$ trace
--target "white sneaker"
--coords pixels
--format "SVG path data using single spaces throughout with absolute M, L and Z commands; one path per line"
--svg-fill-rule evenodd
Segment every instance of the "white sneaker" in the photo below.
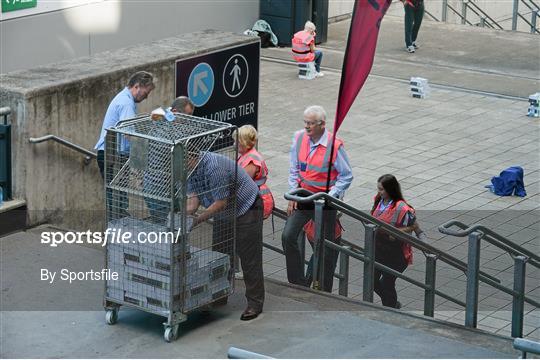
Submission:
M 418 49 L 419 47 L 419 46 L 416 42 L 412 42 L 412 47 L 413 45 L 414 49 Z
M 409 46 L 406 48 L 407 52 L 411 53 L 415 53 L 415 49 L 413 45 Z
M 323 77 L 324 75 L 325 74 L 321 72 L 317 72 L 316 75 L 316 77 Z

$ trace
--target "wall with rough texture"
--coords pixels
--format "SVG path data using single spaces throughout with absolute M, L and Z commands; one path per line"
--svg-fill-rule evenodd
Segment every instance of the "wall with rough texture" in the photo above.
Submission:
M 14 197 L 27 200 L 29 212 L 28 224 L 32 225 L 47 222 L 75 229 L 101 228 L 104 208 L 103 185 L 95 159 L 88 165 L 84 165 L 84 155 L 55 143 L 29 144 L 28 138 L 53 134 L 92 150 L 98 138 L 105 112 L 110 101 L 126 84 L 130 75 L 139 70 L 151 71 L 157 78 L 156 88 L 144 102 L 139 105 L 139 112 L 148 112 L 157 106 L 169 105 L 174 96 L 174 86 L 175 60 L 232 46 L 258 42 L 258 38 L 209 30 L 164 39 L 150 43 L 97 54 L 93 56 L 0 75 L 0 104 L 11 107 L 13 172 Z
M 210 1 L 105 1 L 92 4 L 87 4 L 39 14 L 34 14 L 12 19 L 3 19 L 0 15 L 0 74 L 84 56 L 90 56 L 106 50 L 112 50 L 169 37 L 210 28 L 225 31 L 240 33 L 252 26 L 259 16 L 259 1 L 251 0 L 214 0 Z M 25 12 L 33 13 L 31 9 L 19 11 L 22 16 Z

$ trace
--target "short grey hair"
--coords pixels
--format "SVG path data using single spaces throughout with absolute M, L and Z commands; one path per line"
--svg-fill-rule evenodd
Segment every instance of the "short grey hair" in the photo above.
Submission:
M 154 78 L 153 74 L 150 73 L 145 71 L 141 71 L 134 73 L 130 78 L 127 86 L 130 88 L 138 84 L 143 87 L 154 86 Z
M 175 110 L 180 113 L 184 113 L 184 110 L 187 105 L 190 105 L 195 110 L 195 106 L 191 99 L 190 99 L 186 96 L 180 96 L 175 99 L 171 105 L 171 108 Z
M 326 122 L 326 119 L 327 115 L 325 109 L 321 106 L 317 105 L 313 105 L 308 107 L 307 107 L 304 112 L 304 116 L 311 115 L 315 115 L 319 123 Z
M 309 31 L 315 31 L 316 29 L 316 27 L 314 23 L 308 20 L 309 21 L 306 21 L 304 28 L 304 30 Z

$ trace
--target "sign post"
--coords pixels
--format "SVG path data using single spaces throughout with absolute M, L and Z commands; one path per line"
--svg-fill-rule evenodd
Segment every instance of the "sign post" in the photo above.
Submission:
M 239 127 L 246 124 L 251 124 L 257 129 L 259 84 L 260 52 L 260 42 L 225 49 L 176 61 L 176 77 L 175 96 L 188 96 L 196 106 L 194 115 L 214 120 L 227 122 Z

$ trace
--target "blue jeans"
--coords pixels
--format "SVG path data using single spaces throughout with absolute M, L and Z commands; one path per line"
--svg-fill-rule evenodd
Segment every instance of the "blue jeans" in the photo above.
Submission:
M 322 55 L 323 57 L 322 51 L 318 50 L 315 50 L 314 55 L 315 53 L 314 63 L 315 61 L 315 67 L 317 72 L 320 72 L 320 68 L 322 60 Z
M 411 46 L 413 42 L 415 42 L 421 25 L 424 13 L 424 3 L 420 3 L 415 7 L 406 4 L 404 7 L 405 13 L 405 39 L 406 47 Z

